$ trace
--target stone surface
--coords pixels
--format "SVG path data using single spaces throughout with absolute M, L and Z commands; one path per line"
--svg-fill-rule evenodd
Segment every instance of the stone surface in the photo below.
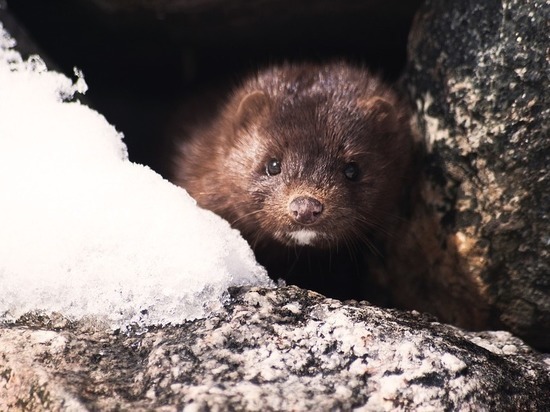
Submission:
M 549 38 L 550 4 L 544 0 L 462 1 L 449 2 L 432 0 L 427 2 L 418 13 L 409 39 L 409 61 L 405 80 L 418 110 L 418 122 L 427 146 L 426 179 L 420 193 L 421 201 L 412 220 L 412 227 L 405 225 L 395 252 L 400 258 L 393 262 L 397 275 L 388 281 L 396 292 L 394 298 L 398 304 L 435 313 L 441 320 L 472 328 L 507 328 L 538 347 L 550 349 L 550 93 Z
M 385 310 L 363 303 L 335 301 L 294 287 L 276 289 L 233 290 L 232 302 L 206 319 L 175 326 L 153 327 L 148 330 L 134 330 L 127 333 L 112 333 L 88 321 L 72 324 L 59 317 L 28 316 L 14 325 L 4 325 L 0 330 L 0 410 L 24 409 L 39 410 L 229 410 L 361 410 L 544 410 L 550 408 L 550 359 L 534 352 L 507 332 L 465 333 L 455 328 L 437 323 L 419 314 Z

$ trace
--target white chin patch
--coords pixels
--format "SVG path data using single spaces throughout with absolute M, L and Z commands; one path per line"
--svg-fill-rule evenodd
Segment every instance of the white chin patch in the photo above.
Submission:
M 312 241 L 318 234 L 317 232 L 310 230 L 300 230 L 298 231 L 290 232 L 289 231 L 288 236 L 292 239 L 299 245 L 310 245 Z

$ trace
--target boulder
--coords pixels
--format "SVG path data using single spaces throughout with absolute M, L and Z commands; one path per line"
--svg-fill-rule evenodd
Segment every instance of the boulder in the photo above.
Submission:
M 418 11 L 409 39 L 409 58 L 405 81 L 410 95 L 417 108 L 417 122 L 426 147 L 424 178 L 419 191 L 420 201 L 409 223 L 403 224 L 391 254 L 397 257 L 389 264 L 392 268 L 387 282 L 397 305 L 432 312 L 441 320 L 469 328 L 506 328 L 537 347 L 550 349 L 550 141 L 549 137 L 550 113 L 550 73 L 548 31 L 550 8 L 545 0 L 521 1 L 517 0 L 449 2 L 430 0 Z
M 350 410 L 354 408 L 365 411 L 404 410 L 543 410 L 550 408 L 550 358 L 536 353 L 507 332 L 466 333 L 419 314 L 377 308 L 365 302 L 339 302 L 293 286 L 274 289 L 235 289 L 230 304 L 215 311 L 207 318 L 183 324 L 113 332 L 90 320 L 71 323 L 59 316 L 30 315 L 0 329 L 0 410 L 24 409 L 31 410 L 243 410 L 256 411 L 279 410 Z

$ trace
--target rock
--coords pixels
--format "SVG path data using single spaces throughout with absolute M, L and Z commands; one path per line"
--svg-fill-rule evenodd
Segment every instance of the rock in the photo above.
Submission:
M 252 410 L 377 410 L 542 410 L 550 408 L 550 359 L 533 351 L 506 332 L 465 333 L 456 328 L 437 323 L 419 314 L 380 309 L 365 303 L 344 303 L 293 287 L 274 289 L 233 290 L 231 303 L 204 319 L 184 324 L 113 333 L 89 322 L 63 324 L 63 320 L 31 315 L 14 325 L 3 325 L 0 334 L 0 409 L 65 410 Z
M 418 109 L 418 123 L 427 147 L 427 163 L 420 204 L 414 213 L 410 225 L 404 225 L 393 252 L 396 256 L 389 280 L 396 304 L 434 313 L 441 320 L 469 328 L 506 328 L 537 347 L 550 349 L 550 100 L 549 33 L 550 8 L 545 0 L 521 1 L 517 0 L 448 2 L 431 0 L 418 11 L 409 40 L 409 59 L 406 81 L 411 97 Z

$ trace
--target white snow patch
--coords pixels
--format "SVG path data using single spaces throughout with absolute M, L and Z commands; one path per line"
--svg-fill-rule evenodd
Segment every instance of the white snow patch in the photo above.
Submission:
M 67 102 L 73 95 L 87 90 L 82 76 L 74 83 L 62 74 L 48 71 L 42 60 L 35 56 L 25 62 L 13 48 L 15 43 L 0 26 L 0 320 L 13 320 L 29 311 L 59 312 L 71 319 L 94 316 L 107 320 L 112 327 L 120 327 L 135 321 L 151 324 L 180 323 L 187 319 L 205 316 L 209 307 L 224 301 L 228 287 L 234 285 L 272 285 L 263 269 L 257 263 L 249 246 L 229 224 L 210 212 L 199 209 L 184 190 L 173 185 L 148 168 L 129 162 L 121 135 L 101 115 L 78 102 Z

